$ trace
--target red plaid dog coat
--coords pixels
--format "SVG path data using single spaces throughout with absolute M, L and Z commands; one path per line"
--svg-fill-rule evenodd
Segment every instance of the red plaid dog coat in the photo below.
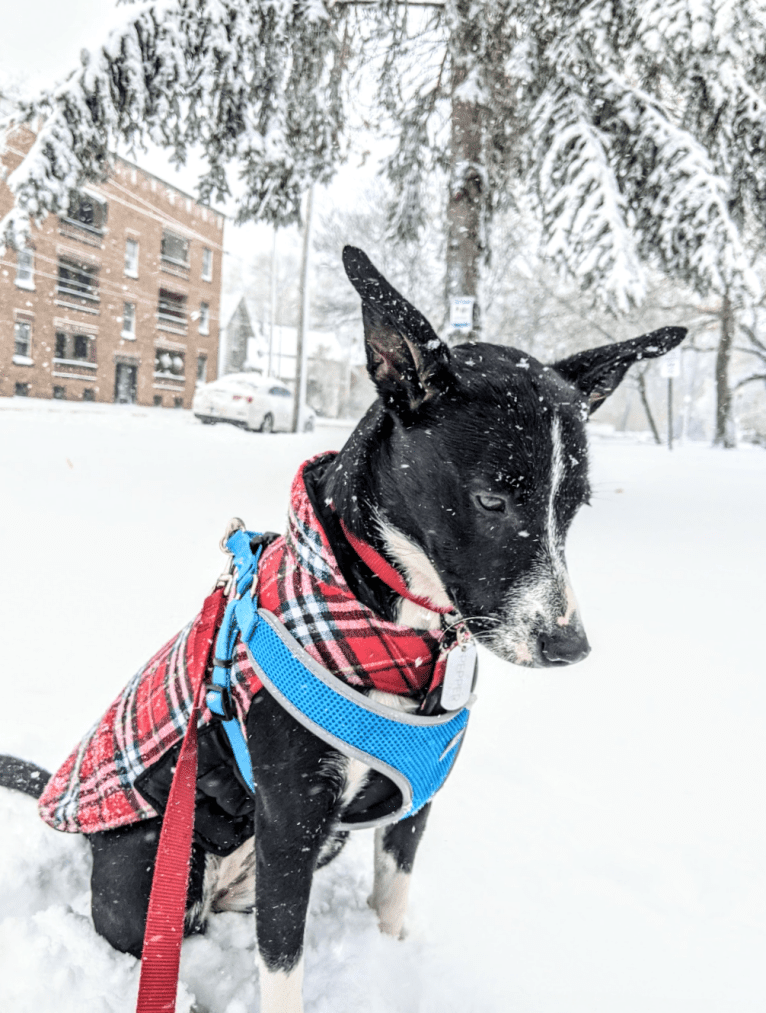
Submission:
M 304 469 L 332 458 L 328 453 L 303 464 L 292 485 L 287 534 L 269 545 L 258 568 L 258 594 L 260 606 L 271 611 L 315 660 L 350 685 L 407 695 L 441 683 L 445 662 L 439 656 L 441 631 L 418 631 L 383 620 L 354 597 L 342 575 L 307 494 L 304 479 Z M 91 729 L 48 784 L 38 803 L 41 817 L 56 830 L 91 833 L 119 827 L 159 815 L 135 787 L 136 780 L 182 739 L 197 687 L 191 684 L 186 663 L 192 628 L 202 620 L 197 616 L 135 675 L 101 720 Z M 231 673 L 232 697 L 243 733 L 250 704 L 262 686 L 250 664 L 243 646 L 239 643 Z M 208 725 L 214 716 L 204 707 L 200 726 Z

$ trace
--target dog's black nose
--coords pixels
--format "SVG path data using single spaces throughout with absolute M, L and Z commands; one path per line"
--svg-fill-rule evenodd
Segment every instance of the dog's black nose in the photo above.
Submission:
M 565 665 L 577 663 L 587 657 L 591 649 L 585 634 L 581 629 L 561 627 L 538 635 L 538 645 L 540 657 L 545 665 Z

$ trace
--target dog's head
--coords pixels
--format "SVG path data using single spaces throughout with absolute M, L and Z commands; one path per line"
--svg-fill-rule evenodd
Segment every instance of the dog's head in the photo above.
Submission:
M 635 339 L 586 351 L 547 366 L 518 350 L 481 342 L 448 349 L 427 320 L 382 277 L 362 251 L 347 246 L 342 256 L 348 277 L 361 296 L 368 370 L 380 396 L 371 416 L 380 443 L 382 467 L 376 469 L 374 501 L 377 527 L 386 551 L 406 573 L 411 590 L 439 604 L 452 603 L 483 642 L 503 659 L 526 666 L 564 665 L 584 659 L 589 649 L 565 563 L 564 540 L 575 513 L 589 497 L 585 420 L 619 384 L 633 361 L 660 356 L 682 341 L 686 329 L 669 327 Z

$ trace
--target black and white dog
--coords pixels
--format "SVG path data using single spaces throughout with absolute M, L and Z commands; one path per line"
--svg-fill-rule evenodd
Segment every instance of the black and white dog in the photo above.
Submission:
M 590 652 L 565 564 L 564 540 L 574 515 L 589 496 L 585 420 L 617 386 L 633 361 L 662 355 L 683 340 L 684 328 L 666 328 L 633 340 L 596 348 L 547 366 L 512 348 L 483 343 L 447 348 L 423 316 L 389 285 L 360 250 L 346 247 L 343 257 L 347 275 L 361 297 L 368 369 L 379 395 L 337 457 L 307 478 L 308 491 L 342 572 L 357 598 L 383 618 L 420 629 L 439 627 L 439 615 L 397 595 L 368 568 L 345 538 L 342 524 L 385 556 L 403 574 L 411 592 L 441 606 L 452 606 L 484 645 L 508 662 L 531 667 L 560 666 L 580 661 Z M 344 839 L 335 826 L 341 809 L 381 774 L 372 774 L 313 735 L 266 693 L 260 693 L 247 718 L 248 741 L 257 788 L 253 840 L 229 858 L 221 859 L 194 845 L 190 882 L 188 929 L 199 930 L 211 909 L 255 910 L 262 1013 L 300 1013 L 304 928 L 313 871 L 336 854 Z M 90 836 L 93 855 L 93 916 L 96 929 L 118 949 L 140 956 L 160 823 L 160 818 Z M 427 818 L 428 806 L 412 817 L 375 831 L 374 888 L 370 900 L 384 932 L 402 934 L 410 873 Z M 48 775 L 16 760 L 1 758 L 0 783 L 36 794 Z

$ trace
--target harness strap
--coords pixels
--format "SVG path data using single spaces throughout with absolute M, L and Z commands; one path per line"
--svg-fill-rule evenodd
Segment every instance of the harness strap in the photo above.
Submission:
M 225 602 L 223 589 L 217 589 L 205 601 L 189 652 L 188 673 L 194 692 L 194 701 L 179 755 L 163 820 L 156 859 L 144 936 L 136 1013 L 172 1013 L 175 1009 L 181 946 L 183 938 L 191 854 L 197 771 L 197 727 L 205 684 L 204 678 L 210 657 L 215 631 L 221 621 Z
M 252 548 L 253 533 L 238 530 L 227 539 L 226 548 L 233 555 L 232 565 L 236 568 L 237 580 L 236 588 L 239 598 L 231 600 L 227 605 L 216 641 L 212 680 L 207 692 L 206 703 L 211 712 L 220 719 L 232 749 L 239 773 L 251 793 L 255 793 L 255 788 L 249 751 L 231 699 L 231 665 L 237 638 L 241 631 L 244 640 L 251 636 L 253 625 L 259 620 L 252 595 L 247 593 L 251 588 L 257 572 L 257 566 L 263 550 L 263 544 L 258 544 L 254 552 Z

